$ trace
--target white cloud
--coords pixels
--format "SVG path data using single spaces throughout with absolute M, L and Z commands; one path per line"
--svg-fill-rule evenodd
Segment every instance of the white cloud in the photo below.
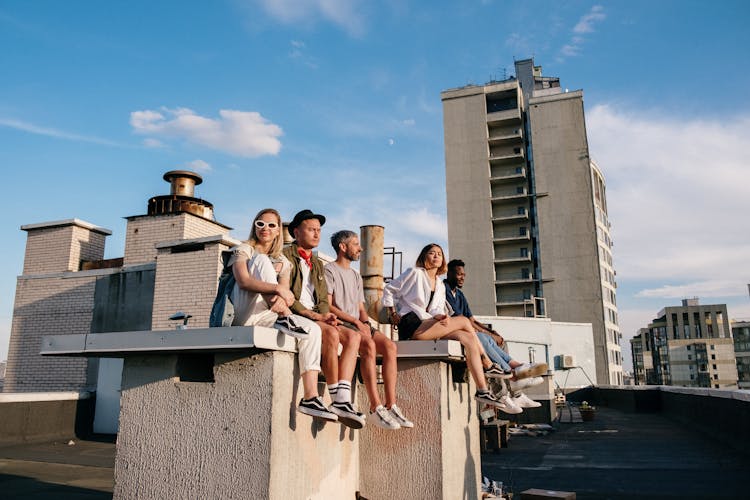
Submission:
M 352 36 L 358 37 L 363 35 L 365 30 L 364 17 L 360 11 L 364 2 L 358 0 L 259 0 L 261 7 L 273 18 L 285 24 L 307 24 L 314 23 L 320 20 L 333 23 L 343 29 Z
M 84 142 L 110 146 L 122 146 L 116 142 L 94 136 L 83 135 L 64 131 L 49 127 L 45 127 L 14 119 L 0 117 L 0 126 L 14 129 L 34 134 L 66 140 L 78 142 Z
M 608 106 L 596 106 L 586 115 L 591 154 L 596 158 L 607 179 L 607 196 L 615 246 L 614 250 L 618 279 L 645 280 L 662 285 L 722 281 L 750 281 L 747 257 L 750 253 L 750 198 L 746 195 L 750 177 L 746 159 L 747 133 L 750 117 L 725 118 L 713 121 L 672 118 L 654 113 L 623 112 Z
M 220 110 L 218 119 L 203 117 L 186 108 L 168 109 L 162 107 L 159 111 L 151 110 L 135 111 L 131 113 L 130 123 L 135 133 L 146 135 L 180 139 L 230 154 L 243 157 L 257 157 L 265 155 L 277 155 L 281 148 L 280 137 L 283 133 L 281 128 L 262 117 L 259 113 L 233 110 Z
M 575 57 L 581 54 L 583 46 L 586 40 L 582 35 L 594 32 L 594 28 L 596 24 L 607 18 L 603 7 L 599 5 L 595 5 L 590 9 L 588 13 L 582 16 L 572 30 L 573 35 L 568 43 L 564 44 L 560 50 L 560 56 L 556 57 L 558 62 L 563 62 L 568 57 Z
M 197 172 L 209 172 L 213 170 L 210 164 L 200 159 L 196 159 L 187 163 L 186 166 L 188 169 Z
M 327 224 L 328 232 L 346 228 L 356 231 L 363 223 L 381 225 L 385 227 L 385 246 L 393 246 L 402 253 L 403 268 L 412 267 L 423 245 L 434 242 L 440 244 L 447 253 L 447 222 L 445 216 L 437 213 L 426 206 L 415 206 L 404 208 L 402 199 L 388 195 L 375 202 L 371 201 L 365 204 L 349 203 L 342 199 L 340 205 L 348 207 L 339 213 L 331 213 Z M 321 247 L 324 252 L 330 252 L 330 246 L 322 242 Z M 390 273 L 390 260 L 386 259 L 386 274 Z M 398 273 L 398 259 L 395 272 Z
M 594 31 L 594 24 L 604 20 L 606 17 L 603 6 L 594 5 L 587 14 L 582 17 L 573 29 L 573 33 L 589 33 Z
M 643 290 L 637 293 L 635 297 L 652 298 L 663 298 L 706 297 L 735 297 L 747 295 L 747 284 L 745 280 L 706 280 L 697 282 L 680 285 L 667 285 L 657 288 Z

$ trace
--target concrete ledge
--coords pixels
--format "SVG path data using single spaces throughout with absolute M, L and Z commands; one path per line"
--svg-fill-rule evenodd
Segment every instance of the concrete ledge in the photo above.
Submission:
M 84 391 L 80 392 L 70 391 L 68 392 L 55 392 L 33 393 L 0 393 L 0 403 L 29 402 L 57 401 L 78 400 L 87 399 L 91 397 L 91 393 Z
M 93 416 L 94 400 L 89 393 L 66 392 L 62 393 L 12 393 L 0 395 L 0 445 L 40 442 L 72 438 L 90 433 Z
M 430 341 L 424 340 L 411 340 L 407 341 L 400 341 L 396 342 L 397 348 L 397 358 L 415 358 L 432 359 L 455 360 L 463 360 L 464 358 L 461 346 L 459 342 L 454 340 L 434 340 Z
M 113 333 L 66 335 L 51 335 L 43 337 L 40 354 L 45 355 L 96 357 L 123 357 L 130 354 L 189 352 L 243 351 L 254 348 L 290 352 L 296 352 L 295 340 L 270 328 L 258 327 L 225 327 L 223 328 L 202 328 L 179 330 L 121 332 Z

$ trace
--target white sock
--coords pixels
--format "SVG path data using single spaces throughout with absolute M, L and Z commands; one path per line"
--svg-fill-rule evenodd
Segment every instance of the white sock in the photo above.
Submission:
M 335 401 L 336 396 L 338 388 L 338 384 L 330 384 L 332 385 L 327 385 L 327 388 L 332 400 Z
M 335 396 L 335 402 L 347 403 L 351 403 L 351 382 L 344 380 L 340 380 L 338 383 L 338 387 Z

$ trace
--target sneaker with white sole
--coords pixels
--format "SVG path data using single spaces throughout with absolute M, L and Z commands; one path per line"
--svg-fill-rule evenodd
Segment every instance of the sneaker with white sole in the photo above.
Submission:
M 287 316 L 285 317 L 279 317 L 274 324 L 273 327 L 279 331 L 287 335 L 300 339 L 305 339 L 309 338 L 309 334 L 300 326 L 295 323 L 292 317 Z
M 545 374 L 548 370 L 548 365 L 545 363 L 538 363 L 525 363 L 517 367 L 513 371 L 516 379 L 523 379 L 532 377 L 536 377 Z
M 476 401 L 493 406 L 507 413 L 513 414 L 522 412 L 522 410 L 514 404 L 508 395 L 498 398 L 488 390 L 477 390 L 474 397 Z
M 350 402 L 335 402 L 327 409 L 331 412 L 337 415 L 339 422 L 349 427 L 356 429 L 360 429 L 365 426 L 366 419 L 364 415 L 356 410 Z
M 508 414 L 517 414 L 522 413 L 523 409 L 515 403 L 513 399 L 507 394 L 499 398 L 500 405 L 495 405 L 502 411 Z
M 399 423 L 395 421 L 391 414 L 383 405 L 378 405 L 374 411 L 371 411 L 368 417 L 368 421 L 372 424 L 383 429 L 394 430 L 398 429 L 401 427 Z
M 497 379 L 511 378 L 513 374 L 504 370 L 497 364 L 493 363 L 489 368 L 484 368 L 484 374 L 486 378 L 499 378 Z
M 313 417 L 333 422 L 337 421 L 338 419 L 337 415 L 329 411 L 323 403 L 320 397 L 316 397 L 307 400 L 301 399 L 297 409 L 300 413 L 309 415 Z
M 510 381 L 510 390 L 514 392 L 523 390 L 523 389 L 541 384 L 545 380 L 541 377 L 532 377 L 519 380 L 515 380 Z
M 533 400 L 527 396 L 521 391 L 518 396 L 513 397 L 512 400 L 515 404 L 521 408 L 535 408 L 543 406 L 538 402 Z
M 395 404 L 393 404 L 389 411 L 393 419 L 403 428 L 414 428 L 414 423 L 406 418 L 400 408 Z

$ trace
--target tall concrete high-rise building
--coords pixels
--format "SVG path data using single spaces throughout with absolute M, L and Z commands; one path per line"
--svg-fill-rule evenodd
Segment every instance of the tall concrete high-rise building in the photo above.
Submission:
M 622 363 L 616 301 L 616 289 L 604 175 L 589 155 L 582 91 L 569 92 L 561 88 L 559 78 L 542 76 L 542 68 L 527 59 L 515 62 L 516 77 L 483 85 L 471 85 L 441 92 L 444 116 L 449 253 L 452 258 L 460 258 L 467 263 L 469 276 L 464 290 L 475 314 L 509 316 L 546 316 L 555 321 L 591 323 L 593 328 L 598 384 L 622 384 Z

